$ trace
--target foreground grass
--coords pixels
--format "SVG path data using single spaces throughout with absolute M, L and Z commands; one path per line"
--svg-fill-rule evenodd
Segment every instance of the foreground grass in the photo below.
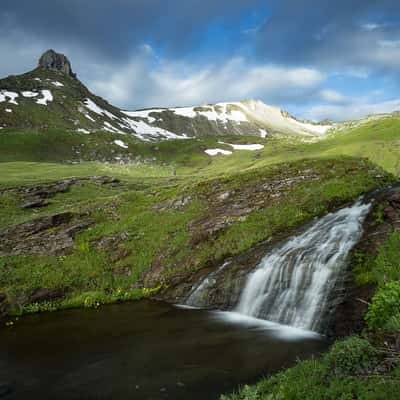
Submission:
M 368 341 L 357 337 L 353 337 L 344 341 L 336 343 L 326 355 L 318 360 L 311 360 L 302 362 L 295 366 L 272 377 L 261 380 L 258 384 L 251 386 L 244 386 L 239 393 L 221 396 L 221 400 L 348 400 L 354 399 L 361 400 L 397 400 L 399 395 L 400 367 L 396 368 L 384 376 L 372 371 L 383 361 L 378 350 L 371 345 Z

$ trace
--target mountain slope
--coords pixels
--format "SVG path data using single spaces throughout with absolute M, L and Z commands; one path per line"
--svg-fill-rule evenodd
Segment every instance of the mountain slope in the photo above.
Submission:
M 63 55 L 50 50 L 40 57 L 38 68 L 30 72 L 17 76 L 10 76 L 0 81 L 0 129 L 9 128 L 25 129 L 30 128 L 42 130 L 50 128 L 62 129 L 78 133 L 87 134 L 98 131 L 105 131 L 121 134 L 129 134 L 142 141 L 155 141 L 169 139 L 183 139 L 193 137 L 216 135 L 252 135 L 260 137 L 276 134 L 281 134 L 306 138 L 315 138 L 322 137 L 333 126 L 329 123 L 319 124 L 297 120 L 286 112 L 277 108 L 252 100 L 195 107 L 160 109 L 152 109 L 136 111 L 123 111 L 111 105 L 103 99 L 91 93 L 76 77 L 67 58 Z

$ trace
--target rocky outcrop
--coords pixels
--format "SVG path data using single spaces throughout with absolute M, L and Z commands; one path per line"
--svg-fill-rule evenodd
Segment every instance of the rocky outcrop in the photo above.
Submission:
M 373 207 L 364 224 L 364 232 L 362 238 L 352 251 L 352 256 L 349 265 L 347 276 L 344 277 L 343 285 L 338 289 L 339 293 L 332 293 L 338 298 L 337 305 L 333 313 L 329 329 L 331 335 L 337 337 L 344 337 L 361 332 L 365 325 L 364 317 L 367 311 L 370 302 L 375 292 L 376 288 L 374 284 L 369 284 L 361 285 L 356 283 L 354 279 L 353 268 L 359 263 L 358 259 L 362 253 L 366 259 L 375 257 L 378 249 L 395 229 L 400 231 L 400 187 L 395 187 L 373 193 L 370 196 L 370 200 L 373 201 Z
M 20 200 L 20 208 L 25 209 L 43 208 L 51 204 L 48 200 L 59 194 L 68 192 L 73 185 L 80 185 L 84 182 L 90 181 L 99 185 L 106 185 L 108 184 L 114 186 L 120 183 L 118 179 L 108 176 L 87 176 L 89 177 L 69 178 L 45 184 L 30 185 L 4 189 L 0 189 L 0 194 L 5 193 L 12 193 L 17 195 Z
M 73 237 L 80 231 L 90 226 L 93 222 L 87 219 L 82 221 L 83 218 L 88 217 L 88 215 L 80 215 L 69 212 L 64 212 L 47 216 L 37 218 L 8 228 L 0 232 L 0 256 L 11 256 L 25 254 L 35 254 L 58 255 L 66 254 L 72 250 L 74 244 Z
M 72 70 L 71 63 L 65 55 L 58 53 L 51 49 L 50 49 L 41 56 L 39 60 L 38 67 L 58 71 L 64 74 L 73 78 L 76 78 L 76 74 Z

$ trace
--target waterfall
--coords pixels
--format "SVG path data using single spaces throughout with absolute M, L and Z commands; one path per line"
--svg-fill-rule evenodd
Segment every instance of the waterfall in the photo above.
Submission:
M 200 307 L 204 306 L 207 294 L 208 294 L 207 290 L 212 287 L 216 284 L 215 277 L 230 263 L 225 263 L 215 271 L 212 272 L 202 280 L 199 284 L 194 286 L 185 303 L 185 305 L 193 307 Z
M 248 277 L 237 307 L 237 312 L 250 316 L 310 330 L 317 330 L 319 326 L 331 292 L 345 267 L 347 257 L 351 249 L 360 239 L 362 232 L 362 224 L 371 206 L 358 202 L 352 206 L 327 215 L 316 222 L 302 234 L 292 237 L 265 256 L 256 268 Z

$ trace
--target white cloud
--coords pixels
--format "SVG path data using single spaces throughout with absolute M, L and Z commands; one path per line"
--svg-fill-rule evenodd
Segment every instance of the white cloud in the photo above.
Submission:
M 320 95 L 322 100 L 327 102 L 336 103 L 340 103 L 346 101 L 346 96 L 345 96 L 337 91 L 332 89 L 323 89 L 325 90 L 321 90 Z
M 254 65 L 247 63 L 245 59 L 240 57 L 230 59 L 221 65 L 215 64 L 198 66 L 185 61 L 163 60 L 156 59 L 154 54 L 147 45 L 141 49 L 130 61 L 127 65 L 120 67 L 116 66 L 105 68 L 105 72 L 97 76 L 92 74 L 87 82 L 90 88 L 112 102 L 122 107 L 154 107 L 192 105 L 222 101 L 235 101 L 246 98 L 259 98 L 266 99 L 272 103 L 287 100 L 293 101 L 298 100 L 318 89 L 326 77 L 317 69 L 307 68 L 294 68 L 267 64 L 263 65 Z
M 355 119 L 364 117 L 370 114 L 387 113 L 400 110 L 400 99 L 396 99 L 379 102 L 373 102 L 368 100 L 368 98 L 354 98 L 349 100 L 348 104 L 336 105 L 318 105 L 310 108 L 306 113 L 306 117 L 313 120 L 322 120 L 327 118 L 339 121 Z

